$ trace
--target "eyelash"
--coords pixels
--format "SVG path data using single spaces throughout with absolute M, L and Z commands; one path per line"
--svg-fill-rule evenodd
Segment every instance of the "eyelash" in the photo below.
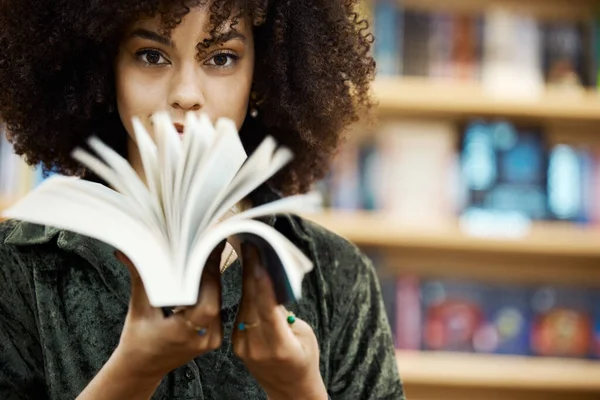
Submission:
M 136 58 L 145 65 L 151 67 L 155 67 L 163 65 L 170 63 L 169 62 L 165 56 L 160 51 L 153 49 L 143 49 L 136 52 Z M 162 59 L 166 61 L 167 62 L 159 63 L 151 63 L 145 60 L 144 61 L 144 56 L 146 56 L 151 53 L 157 53 L 160 57 Z
M 220 51 L 215 53 L 210 56 L 209 60 L 213 60 L 215 57 L 220 56 L 225 56 L 231 59 L 232 65 L 221 66 L 214 64 L 207 64 L 207 62 L 204 63 L 204 65 L 207 65 L 213 68 L 222 69 L 226 69 L 234 67 L 237 62 L 239 61 L 240 57 L 239 55 L 232 51 L 228 51 L 227 50 L 223 51 Z
M 206 62 L 202 63 L 212 68 L 221 69 L 225 69 L 232 68 L 240 60 L 240 56 L 234 52 L 230 51 L 220 51 L 210 56 L 210 58 Z M 136 52 L 137 59 L 145 65 L 149 67 L 156 67 L 168 64 L 170 63 L 166 57 L 160 51 L 153 49 L 143 49 Z M 231 61 L 233 65 L 228 65 L 222 66 L 214 64 L 208 64 L 208 61 L 213 60 L 218 56 L 224 56 L 228 57 Z M 158 53 L 158 54 L 162 60 L 167 62 L 151 63 L 143 59 L 143 57 L 151 53 Z

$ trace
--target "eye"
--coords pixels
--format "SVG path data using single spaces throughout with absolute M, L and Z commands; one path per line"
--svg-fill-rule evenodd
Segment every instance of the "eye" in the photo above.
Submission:
M 139 50 L 136 54 L 139 60 L 149 65 L 163 65 L 169 63 L 163 55 L 159 51 L 155 50 Z
M 228 68 L 234 66 L 240 58 L 237 54 L 229 52 L 220 52 L 210 57 L 204 64 L 207 65 L 218 68 Z

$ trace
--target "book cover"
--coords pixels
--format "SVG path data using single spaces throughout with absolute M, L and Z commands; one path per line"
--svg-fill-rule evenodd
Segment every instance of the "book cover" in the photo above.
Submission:
M 484 299 L 485 322 L 476 334 L 475 351 L 487 353 L 503 354 L 526 355 L 530 354 L 529 341 L 529 336 L 532 313 L 530 302 L 530 288 L 526 286 L 507 284 L 494 284 L 487 287 Z
M 541 131 L 535 127 L 516 126 L 507 121 L 488 122 L 481 120 L 473 120 L 465 126 L 460 145 L 462 184 L 465 185 L 466 195 L 463 213 L 473 209 L 496 212 L 516 212 L 529 219 L 539 220 L 548 218 L 546 180 L 547 160 L 545 139 Z
M 422 283 L 421 291 L 422 295 L 423 350 L 473 352 L 478 340 L 477 333 L 485 322 L 485 311 L 484 307 L 485 295 L 485 287 L 478 283 L 459 280 L 427 280 Z
M 377 65 L 377 71 L 379 75 L 384 76 L 389 75 L 393 76 L 401 74 L 402 45 L 401 36 L 398 34 L 401 28 L 402 18 L 402 10 L 398 3 L 394 0 L 377 0 L 373 2 L 373 17 L 375 41 L 374 44 L 374 55 Z
M 533 311 L 533 316 L 530 335 L 531 349 L 534 355 L 543 356 L 588 358 L 592 354 L 593 344 L 593 329 L 591 295 L 590 291 L 586 288 L 557 285 L 550 285 L 536 288 L 530 299 Z

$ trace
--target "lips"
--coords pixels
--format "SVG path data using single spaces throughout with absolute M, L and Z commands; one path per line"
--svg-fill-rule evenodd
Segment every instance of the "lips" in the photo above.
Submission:
M 180 123 L 174 123 L 173 125 L 179 134 L 183 134 L 184 132 L 184 125 Z

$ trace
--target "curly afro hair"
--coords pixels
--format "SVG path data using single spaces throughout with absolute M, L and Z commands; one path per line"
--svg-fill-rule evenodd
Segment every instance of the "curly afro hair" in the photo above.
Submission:
M 294 0 L 101 0 L 2 0 L 0 6 L 0 113 L 17 154 L 24 155 L 27 162 L 67 174 L 85 174 L 80 165 L 69 156 L 74 147 L 83 146 L 90 135 L 95 135 L 126 156 L 126 133 L 117 114 L 113 65 L 124 30 L 140 16 L 160 16 L 166 34 L 175 27 L 191 8 L 210 2 L 210 32 L 212 36 L 228 22 L 233 25 L 241 18 L 248 18 L 254 29 L 256 60 L 253 90 L 260 95 L 260 118 L 246 118 L 240 133 L 245 148 L 251 152 L 266 135 L 272 135 L 281 144 L 290 148 L 297 155 L 292 163 L 271 180 L 271 186 L 285 194 L 303 192 L 323 176 L 346 128 L 372 107 L 369 86 L 375 72 L 375 63 L 369 53 L 373 37 L 368 32 L 368 23 L 355 12 L 359 0 L 317 0 L 309 2 Z

